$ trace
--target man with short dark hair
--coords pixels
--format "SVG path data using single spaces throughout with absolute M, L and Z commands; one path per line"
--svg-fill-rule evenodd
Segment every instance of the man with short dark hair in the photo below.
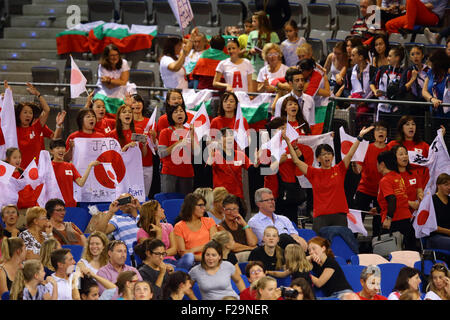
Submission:
M 288 83 L 292 88 L 291 92 L 286 95 L 281 97 L 276 103 L 274 117 L 281 117 L 281 107 L 284 100 L 289 96 L 293 96 L 299 101 L 299 105 L 306 121 L 307 121 L 309 125 L 315 124 L 315 117 L 314 108 L 315 106 L 313 98 L 309 95 L 303 92 L 305 81 L 302 71 L 297 68 L 291 67 L 286 72 L 285 78 Z
M 57 284 L 58 292 L 58 300 L 72 300 L 72 280 L 75 263 L 75 261 L 69 249 L 63 249 L 55 249 L 51 254 L 51 263 L 55 271 L 51 276 L 54 278 Z

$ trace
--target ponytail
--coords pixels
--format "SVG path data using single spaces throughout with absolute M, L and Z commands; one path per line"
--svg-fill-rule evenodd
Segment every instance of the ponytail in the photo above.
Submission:
M 11 259 L 17 250 L 21 250 L 23 248 L 24 244 L 24 243 L 23 239 L 16 237 L 12 237 L 10 238 L 4 237 L 2 241 L 1 248 L 2 256 L 4 261 L 7 261 Z
M 284 251 L 278 244 L 275 249 L 276 263 L 276 270 L 281 270 L 283 266 Z

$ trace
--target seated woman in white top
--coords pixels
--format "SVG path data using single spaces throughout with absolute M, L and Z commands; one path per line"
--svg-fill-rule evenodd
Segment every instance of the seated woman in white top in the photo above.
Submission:
M 82 257 L 79 262 L 81 262 L 87 267 L 95 273 L 102 267 L 108 264 L 109 260 L 107 249 L 109 241 L 107 237 L 104 233 L 99 231 L 94 231 L 96 232 L 91 233 L 87 239 L 87 243 L 83 250 Z
M 186 71 L 183 65 L 184 65 L 186 56 L 188 55 L 192 48 L 192 41 L 188 40 L 183 40 L 179 37 L 174 36 L 166 39 L 163 49 L 163 55 L 160 60 L 160 74 L 165 88 L 171 88 L 188 89 L 188 83 L 186 79 Z
M 253 66 L 249 60 L 238 56 L 240 55 L 239 42 L 234 38 L 228 40 L 226 47 L 230 58 L 223 60 L 218 64 L 213 82 L 213 87 L 220 89 L 225 89 L 228 91 L 237 91 L 254 92 L 252 77 L 254 70 Z M 225 83 L 221 82 L 222 75 L 225 80 Z
M 262 53 L 262 56 L 266 64 L 259 72 L 257 79 L 257 92 L 267 92 L 271 93 L 276 91 L 276 86 L 271 85 L 272 81 L 278 78 L 283 78 L 288 68 L 286 65 L 282 64 L 282 53 L 281 49 L 277 44 L 273 43 L 269 43 L 264 46 Z
M 427 300 L 450 300 L 450 272 L 448 268 L 442 263 L 435 263 L 431 269 L 429 283 L 427 287 L 427 292 L 424 299 Z
M 119 50 L 114 44 L 108 44 L 105 48 L 100 58 L 98 72 L 98 79 L 97 84 L 100 89 L 107 97 L 124 99 L 127 92 L 126 88 L 129 78 L 129 72 L 130 68 L 127 61 L 121 57 Z

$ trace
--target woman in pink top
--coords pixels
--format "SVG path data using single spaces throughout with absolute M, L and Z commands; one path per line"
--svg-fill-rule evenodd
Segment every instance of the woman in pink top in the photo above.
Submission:
M 206 201 L 200 194 L 188 193 L 185 198 L 179 215 L 181 219 L 174 227 L 174 232 L 179 255 L 183 256 L 187 253 L 193 253 L 195 257 L 195 261 L 201 261 L 201 253 L 204 245 L 209 242 L 217 231 L 217 227 L 215 222 L 212 218 L 204 217 Z
M 142 204 L 140 214 L 140 218 L 137 224 L 140 229 L 137 231 L 137 240 L 138 244 L 142 244 L 144 240 L 149 238 L 154 239 L 156 238 L 162 240 L 166 249 L 166 256 L 164 260 L 165 263 L 169 263 L 175 266 L 189 270 L 192 266 L 194 262 L 194 257 L 192 253 L 186 254 L 180 259 L 177 261 L 175 257 L 177 253 L 177 243 L 175 239 L 174 228 L 170 223 L 160 222 L 165 220 L 164 210 L 157 200 L 150 200 Z

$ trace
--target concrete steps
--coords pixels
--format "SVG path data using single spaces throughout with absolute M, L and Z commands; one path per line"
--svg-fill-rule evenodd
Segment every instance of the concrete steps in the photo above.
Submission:
M 28 5 L 23 5 L 23 13 L 25 16 L 30 15 L 43 15 L 47 16 L 68 17 L 67 11 L 68 5 L 66 4 L 61 5 L 57 4 L 56 5 L 50 4 L 32 4 Z M 88 10 L 87 5 L 79 5 L 81 10 L 81 14 L 87 16 Z
M 14 39 L 8 38 L 10 39 L 0 39 L 0 49 L 25 49 L 32 50 L 30 49 L 45 50 L 56 50 L 57 48 L 55 39 Z
M 16 16 L 12 17 L 11 22 L 11 27 L 29 28 L 33 27 L 34 28 L 66 28 L 67 24 L 67 17 L 63 16 L 64 17 L 58 17 L 53 21 L 50 20 L 48 16 L 38 15 L 32 15 L 27 16 Z M 82 15 L 81 21 L 87 21 L 87 16 Z
M 31 67 L 35 66 L 39 64 L 39 60 L 29 61 L 21 61 L 7 60 L 3 60 L 1 61 L 0 62 L 0 71 L 3 72 L 30 72 L 31 68 Z
M 23 82 L 32 81 L 32 79 L 31 72 L 0 72 L 0 80 L 2 83 L 5 79 L 6 80 L 10 82 Z
M 57 34 L 67 29 L 63 28 L 25 28 L 13 27 L 9 27 L 4 29 L 4 39 L 10 38 L 15 39 L 55 39 Z
M 42 58 L 52 59 L 56 59 L 58 58 L 56 50 L 25 50 L 19 49 L 21 50 L 9 49 L 0 49 L 0 60 L 38 60 Z

